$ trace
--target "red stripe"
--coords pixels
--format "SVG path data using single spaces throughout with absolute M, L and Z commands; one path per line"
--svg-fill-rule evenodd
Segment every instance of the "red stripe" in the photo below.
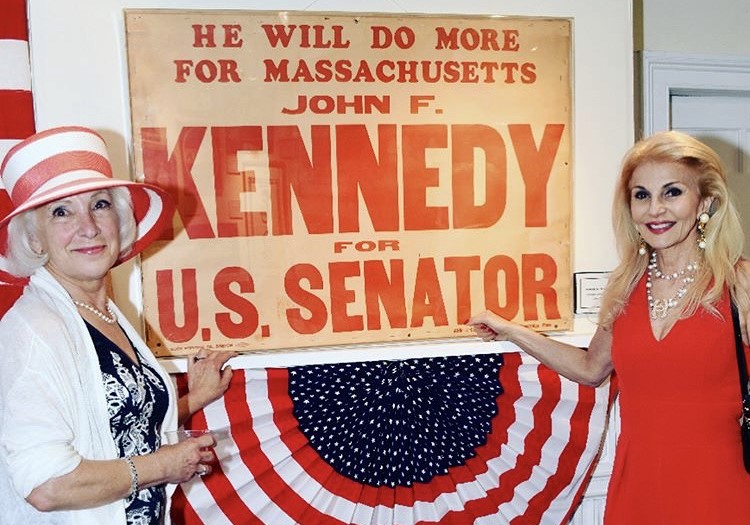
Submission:
M 332 494 L 373 507 L 378 504 L 392 507 L 395 503 L 409 505 L 417 501 L 431 501 L 442 492 L 454 492 L 457 483 L 474 479 L 487 470 L 487 461 L 496 457 L 508 442 L 508 429 L 516 419 L 515 403 L 522 395 L 519 372 L 522 361 L 520 354 L 507 354 L 499 375 L 505 392 L 497 398 L 498 414 L 493 420 L 487 443 L 477 449 L 477 456 L 469 459 L 463 466 L 452 467 L 447 475 L 437 476 L 430 482 L 395 489 L 364 486 L 339 474 L 317 455 L 300 431 L 293 413 L 293 404 L 288 394 L 288 375 L 285 369 L 266 370 L 268 395 L 272 408 L 273 421 L 280 431 L 280 437 L 292 453 L 292 457 L 309 476 L 315 479 Z M 244 504 L 236 491 L 260 501 L 268 498 L 298 523 L 337 524 L 341 522 L 310 506 L 276 471 L 268 457 L 261 451 L 258 435 L 254 432 L 250 405 L 254 401 L 246 396 L 244 371 L 236 371 L 225 397 L 225 405 L 233 437 L 239 449 L 241 458 L 258 484 L 235 490 L 225 476 L 216 472 L 203 480 L 221 509 L 233 523 L 260 523 L 259 519 Z M 542 391 L 541 398 L 533 408 L 532 431 L 525 437 L 524 452 L 518 455 L 516 466 L 500 476 L 499 487 L 487 490 L 486 496 L 464 503 L 464 509 L 445 513 L 439 523 L 462 525 L 473 522 L 477 517 L 496 513 L 501 504 L 513 498 L 517 485 L 526 481 L 541 459 L 541 448 L 552 433 L 551 415 L 560 399 L 561 387 L 560 376 L 540 366 L 537 370 Z M 594 389 L 579 387 L 579 401 L 571 417 L 571 436 L 560 456 L 560 464 L 542 492 L 531 498 L 527 511 L 512 523 L 538 523 L 542 515 L 569 485 L 585 445 L 591 415 L 596 402 Z M 186 501 L 179 509 L 185 516 L 193 516 Z M 199 416 L 192 424 L 204 425 Z M 572 504 L 580 501 L 581 488 Z M 194 520 L 186 523 L 200 523 L 196 515 Z
M 487 460 L 497 457 L 501 446 L 507 443 L 508 418 L 515 419 L 515 410 L 513 405 L 522 394 L 518 376 L 518 367 L 521 363 L 520 356 L 516 355 L 517 359 L 510 358 L 500 371 L 505 370 L 506 377 L 502 379 L 506 392 L 498 398 L 498 414 L 493 421 L 493 428 L 486 444 L 478 449 L 477 457 L 468 459 L 465 466 L 452 467 L 446 475 L 437 476 L 427 483 L 415 483 L 412 489 L 380 487 L 376 488 L 359 484 L 335 472 L 324 462 L 318 468 L 307 470 L 308 474 L 336 495 L 372 507 L 397 503 L 410 507 L 417 501 L 433 501 L 438 494 L 455 492 L 457 483 L 474 481 L 477 475 L 487 471 Z M 486 515 L 496 511 L 499 503 L 491 499 L 484 498 L 469 503 L 466 511 L 462 513 L 450 513 L 445 518 L 447 524 L 455 519 L 459 523 L 466 523 L 466 514 Z M 300 432 L 297 426 L 281 430 L 281 434 L 288 446 L 291 446 L 290 436 Z M 291 410 L 291 402 L 285 394 L 283 401 L 275 402 L 274 411 Z M 512 486 L 502 483 L 501 487 L 494 490 L 496 495 Z M 331 485 L 330 478 L 331 470 L 339 482 L 335 486 Z M 310 454 L 315 454 L 311 446 L 303 450 Z M 555 401 L 550 404 L 548 411 L 554 409 Z M 535 463 L 528 466 L 527 473 L 533 467 Z M 513 496 L 510 490 L 510 496 L 506 495 L 507 499 Z
M 221 464 L 217 463 L 212 466 L 213 470 L 212 473 L 200 479 L 210 493 L 217 505 L 228 518 L 234 523 L 241 523 L 249 525 L 262 525 L 261 521 L 257 519 L 243 501 L 237 498 L 236 490 L 228 479 L 221 471 Z M 208 428 L 204 412 L 200 411 L 191 418 L 191 428 Z M 201 521 L 196 521 L 196 524 L 201 523 Z M 244 390 L 243 386 L 239 391 Z
M 170 516 L 172 525 L 203 525 L 203 523 L 195 512 L 195 511 L 187 499 L 184 492 L 179 485 L 176 489 L 172 499 Z
M 183 525 L 196 523 L 194 520 L 195 515 L 193 510 L 189 503 L 181 486 L 177 486 L 171 500 L 170 516 L 173 525 Z M 178 374 L 174 376 L 178 398 L 187 394 L 188 390 L 187 374 Z M 186 422 L 187 426 L 192 421 L 192 417 Z
M 2 0 L 2 16 L 0 16 L 0 39 L 10 39 L 27 41 L 28 37 L 26 13 L 26 0 Z
M 260 443 L 257 435 L 253 430 L 253 417 L 248 403 L 252 401 L 245 396 L 245 384 L 240 384 L 237 389 L 230 388 L 225 395 L 225 402 L 233 438 L 240 452 L 240 458 L 246 466 L 257 484 L 261 486 L 259 478 L 264 477 L 265 473 L 273 470 L 273 466 L 268 459 L 260 450 Z M 234 523 L 244 523 L 250 516 L 255 520 L 255 516 L 248 507 L 246 517 L 240 512 L 230 520 Z M 252 497 L 273 500 L 273 492 L 262 494 L 253 488 Z M 231 498 L 235 505 L 231 505 L 233 511 L 235 506 L 244 505 L 239 496 L 239 492 L 236 496 Z M 232 383 L 242 375 L 237 370 L 232 377 Z M 222 505 L 222 509 L 227 512 L 226 505 Z M 246 489 L 242 492 L 247 495 L 248 490 Z
M 275 420 L 280 430 L 281 438 L 290 450 L 298 450 L 301 442 L 304 447 L 295 454 L 295 458 L 303 464 L 317 463 L 315 467 L 306 469 L 308 475 L 317 481 L 332 493 L 340 497 L 372 507 L 398 501 L 400 505 L 411 506 L 417 501 L 433 501 L 438 494 L 455 492 L 457 483 L 474 481 L 477 474 L 487 472 L 487 460 L 497 457 L 501 446 L 507 443 L 508 418 L 515 419 L 515 410 L 513 405 L 522 394 L 518 376 L 518 367 L 521 361 L 519 356 L 515 361 L 511 358 L 501 370 L 506 370 L 507 378 L 502 379 L 506 392 L 498 398 L 498 414 L 493 421 L 493 429 L 486 444 L 478 449 L 477 457 L 468 459 L 465 466 L 452 467 L 447 474 L 438 476 L 425 483 L 415 483 L 411 490 L 399 490 L 386 487 L 373 487 L 361 484 L 340 475 L 319 457 L 299 430 L 295 420 L 291 414 L 294 406 L 288 396 L 287 375 L 283 376 L 284 383 L 269 388 L 269 395 L 274 407 Z M 473 502 L 474 510 L 481 510 L 481 515 L 496 511 L 498 503 L 486 500 Z M 550 412 L 555 406 L 554 400 L 549 407 Z M 269 384 L 281 381 L 274 381 L 269 375 Z M 503 484 L 501 490 L 508 491 L 507 486 Z M 336 479 L 338 483 L 332 484 L 331 479 Z M 459 519 L 466 519 L 464 514 Z M 530 464 L 528 471 L 534 466 Z
M 178 397 L 181 397 L 187 394 L 189 390 L 188 388 L 187 373 L 175 374 L 175 381 L 177 392 Z M 184 424 L 189 424 L 192 419 L 188 419 L 188 421 Z
M 102 137 L 93 130 L 79 126 L 63 126 L 65 127 L 60 127 L 48 129 L 35 134 L 33 138 L 28 136 L 28 140 L 21 144 L 17 144 L 10 149 L 0 168 L 0 172 L 4 171 L 5 165 L 14 152 L 19 148 L 25 147 L 29 144 L 32 144 L 51 136 L 71 131 L 74 132 L 81 132 L 90 133 L 98 137 L 104 142 Z
M 275 414 L 289 414 L 289 417 L 280 417 L 278 421 L 281 437 L 290 450 L 297 450 L 302 445 L 306 445 L 294 456 L 301 462 L 308 464 L 316 460 L 322 463 L 314 469 L 308 470 L 308 475 L 317 481 L 335 495 L 370 506 L 382 504 L 385 498 L 406 506 L 411 506 L 417 501 L 432 501 L 438 493 L 455 492 L 457 483 L 461 483 L 474 481 L 477 475 L 487 471 L 487 461 L 497 457 L 501 446 L 507 442 L 508 417 L 514 418 L 515 410 L 513 405 L 521 394 L 520 384 L 516 381 L 520 358 L 514 361 L 512 357 L 504 367 L 508 379 L 502 380 L 508 384 L 504 393 L 498 400 L 498 412 L 493 420 L 492 429 L 485 444 L 477 449 L 477 456 L 467 460 L 465 465 L 450 468 L 447 474 L 437 476 L 426 483 L 415 483 L 412 489 L 407 491 L 384 487 L 373 487 L 362 484 L 340 475 L 329 465 L 321 460 L 312 447 L 307 444 L 307 439 L 301 432 L 292 414 L 293 406 L 287 394 L 288 384 L 279 387 L 284 393 L 282 397 L 272 396 Z M 331 483 L 332 478 L 338 479 L 336 484 Z M 441 488 L 437 493 L 435 489 L 438 484 Z
M 540 367 L 538 374 L 544 392 L 539 403 L 534 408 L 534 428 L 525 441 L 524 450 L 534 452 L 520 455 L 515 468 L 500 477 L 499 487 L 489 490 L 486 498 L 467 502 L 464 510 L 451 512 L 450 519 L 458 523 L 471 523 L 476 516 L 484 516 L 496 513 L 502 503 L 510 501 L 515 494 L 515 487 L 529 478 L 534 467 L 540 464 L 542 447 L 551 433 L 551 413 L 560 396 L 560 377 L 545 367 Z M 556 482 L 554 474 L 548 481 L 544 489 L 531 498 L 528 508 L 518 517 L 511 522 L 518 525 L 533 523 L 539 523 L 540 517 L 567 486 L 567 484 Z M 588 434 L 588 423 L 591 411 L 584 407 L 583 412 L 576 410 L 572 417 L 580 417 L 571 432 L 570 442 L 585 441 Z M 560 478 L 572 478 L 572 473 L 576 468 L 580 454 L 576 456 L 573 452 L 576 446 L 572 445 L 565 448 L 560 457 L 560 466 L 557 471 L 570 471 L 570 474 L 561 474 Z M 588 400 L 593 408 L 593 389 L 589 389 L 584 395 L 584 406 Z M 501 371 L 502 384 L 507 385 L 513 378 L 511 373 L 503 377 Z M 521 357 L 516 353 L 513 357 L 506 355 L 510 359 Z M 518 373 L 516 368 L 512 373 Z M 580 446 L 581 451 L 586 447 Z
M 572 482 L 580 457 L 585 450 L 590 418 L 595 406 L 595 389 L 577 385 L 579 400 L 570 419 L 571 427 L 570 431 L 571 436 L 559 458 L 559 469 L 548 479 L 546 490 L 537 493 L 529 502 L 529 508 L 524 514 L 524 520 L 517 519 L 512 521 L 511 525 L 521 525 L 532 522 L 537 523 L 541 521 L 541 517 L 548 509 L 553 500 Z M 544 366 L 540 371 L 540 375 L 549 376 L 557 374 Z M 576 505 L 575 497 L 571 505 Z M 542 383 L 546 379 L 542 377 Z
M 99 172 L 112 177 L 111 166 L 107 158 L 99 154 L 88 151 L 70 151 L 49 156 L 35 165 L 22 175 L 10 191 L 12 201 L 18 206 L 27 200 L 45 183 L 61 174 L 77 170 L 91 170 Z M 77 180 L 75 186 L 81 183 Z
M 589 467 L 584 477 L 584 481 L 579 488 L 567 513 L 564 519 L 561 523 L 567 523 L 570 519 L 583 498 L 584 493 L 591 479 L 592 474 L 596 467 L 601 453 L 601 447 L 596 456 Z M 614 372 L 610 377 L 609 381 L 608 404 L 608 411 L 610 410 L 618 391 L 616 374 Z M 605 418 L 603 422 L 605 426 L 609 418 Z
M 230 430 L 235 441 L 239 447 L 243 437 L 249 436 L 256 437 L 252 430 L 252 419 L 247 411 L 247 399 L 245 393 L 246 376 L 244 370 L 234 370 L 230 385 L 225 395 L 224 402 L 230 422 Z M 207 476 L 207 486 L 218 506 L 231 522 L 237 524 L 262 525 L 262 521 L 258 519 L 241 498 L 239 492 L 224 475 Z
M 316 509 L 311 508 L 304 500 L 297 495 L 275 471 L 274 467 L 260 449 L 256 434 L 250 428 L 247 432 L 253 434 L 251 438 L 244 436 L 242 446 L 238 443 L 243 460 L 250 470 L 259 486 L 291 517 L 297 522 L 322 524 L 327 523 L 339 525 L 340 521 L 322 514 Z M 281 431 L 281 436 L 287 446 L 293 453 L 293 459 L 307 467 L 307 474 L 326 484 L 326 475 L 320 472 L 338 476 L 312 449 L 304 438 L 297 430 L 295 420 L 292 413 L 292 404 L 287 392 L 288 378 L 286 370 L 280 369 L 268 369 L 267 374 L 268 397 L 273 407 L 273 421 Z M 250 411 L 248 406 L 245 420 L 251 419 Z M 303 515 L 312 517 L 305 518 L 312 521 L 300 521 Z M 247 404 L 253 400 L 246 400 Z
M 0 285 L 0 319 L 20 296 L 23 290 L 23 286 L 9 285 Z
M 284 479 L 273 470 L 265 473 L 263 481 L 258 480 L 261 485 L 267 487 L 266 491 L 285 511 L 293 520 L 299 523 L 314 523 L 318 525 L 341 525 L 342 522 L 312 507 L 290 487 Z M 269 369 L 268 396 L 273 402 L 274 409 L 273 420 L 280 429 L 282 437 L 286 434 L 285 429 L 293 428 L 297 429 L 296 422 L 293 417 L 293 406 L 292 401 L 288 394 L 288 374 L 286 369 Z M 321 458 L 318 462 L 321 467 L 326 464 Z M 279 498 L 273 498 L 276 494 Z
M 167 225 L 171 223 L 174 213 L 174 201 L 168 195 L 165 199 L 160 196 L 160 200 L 164 211 L 160 215 L 152 228 L 151 228 L 141 237 L 135 241 L 130 251 L 118 260 L 118 262 L 124 262 L 142 251 L 156 241 Z M 136 222 L 139 225 L 144 218 L 149 210 L 150 202 L 149 196 L 146 190 L 141 186 L 129 186 Z M 151 249 L 157 249 L 155 245 Z
M 238 493 L 226 477 L 215 468 L 215 472 L 205 478 L 207 488 L 211 493 L 216 504 L 233 523 L 246 523 L 253 525 L 261 523 L 239 497 Z M 174 525 L 202 525 L 202 521 L 190 505 L 181 486 L 176 489 L 172 499 L 171 518 Z M 235 370 L 233 375 L 230 386 L 225 395 L 225 404 L 229 413 L 235 412 L 230 408 L 239 402 L 246 404 L 244 393 L 245 374 L 243 370 Z M 206 428 L 205 418 L 201 410 L 192 416 L 184 425 L 188 428 Z M 187 374 L 176 374 L 176 380 L 179 396 L 187 394 Z M 234 432 L 238 429 L 232 424 L 230 431 Z
M 6 140 L 23 139 L 34 133 L 35 128 L 33 110 L 33 100 L 31 91 L 19 90 L 0 90 L 0 139 Z M 0 9 L 0 40 L 18 40 L 28 42 L 26 7 L 26 0 L 3 0 Z M 0 317 L 10 308 L 22 291 L 22 287 L 3 286 L 0 292 Z M 23 281 L 0 271 L 0 279 L 14 283 Z M 0 210 L 0 219 L 4 218 L 10 210 L 6 207 Z M 11 202 L 6 192 L 2 191 L 3 204 Z M 3 236 L 0 240 L 0 254 L 5 250 L 5 240 Z
M 18 90 L 0 90 L 0 139 L 23 139 L 34 133 L 35 127 L 34 121 L 32 93 L 30 91 Z
M 295 457 L 301 464 L 309 465 L 319 462 L 314 469 L 306 469 L 309 476 L 330 490 L 334 485 L 330 483 L 333 478 L 337 481 L 335 485 L 339 490 L 333 494 L 356 502 L 358 498 L 366 498 L 363 494 L 363 485 L 339 474 L 327 463 L 323 461 L 300 430 L 293 412 L 293 404 L 288 394 L 288 374 L 278 376 L 274 382 L 269 376 L 269 396 L 274 407 L 274 413 L 285 416 L 275 419 L 279 428 L 281 437 L 285 444 L 290 450 L 295 451 Z M 277 392 L 282 395 L 275 394 Z
M 550 388 L 552 392 L 543 394 L 532 410 L 533 416 L 533 427 L 524 439 L 523 452 L 518 454 L 515 467 L 500 475 L 497 487 L 488 490 L 486 498 L 467 502 L 462 510 L 449 512 L 446 518 L 462 523 L 472 522 L 475 515 L 485 516 L 497 512 L 500 506 L 513 498 L 516 487 L 530 477 L 532 469 L 538 464 L 541 456 L 541 447 L 551 434 L 551 414 L 558 396 L 554 395 L 554 388 Z M 509 417 L 515 421 L 515 408 L 508 404 L 509 398 L 522 395 L 518 372 L 518 368 L 521 364 L 520 354 L 504 354 L 505 364 L 501 369 L 501 382 L 507 391 L 498 397 L 498 409 L 503 418 Z M 508 439 L 507 431 L 510 426 L 506 419 L 500 427 L 503 438 L 501 446 L 507 443 Z M 512 391 L 517 391 L 517 396 L 505 396 Z M 543 390 L 554 385 L 541 384 Z

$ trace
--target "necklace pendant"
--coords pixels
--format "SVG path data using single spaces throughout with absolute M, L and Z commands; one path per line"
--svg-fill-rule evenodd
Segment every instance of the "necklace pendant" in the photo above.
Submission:
M 670 307 L 668 301 L 663 301 L 656 298 L 650 306 L 650 315 L 652 320 L 664 319 L 665 318 Z
M 649 315 L 652 320 L 657 320 L 666 318 L 669 310 L 677 306 L 679 301 L 687 294 L 688 287 L 695 279 L 695 273 L 699 267 L 698 263 L 691 262 L 683 269 L 670 274 L 664 274 L 658 267 L 655 250 L 651 255 L 650 262 L 647 267 L 646 274 L 646 292 L 649 309 Z M 675 280 L 681 277 L 681 285 L 674 296 L 668 299 L 655 299 L 653 296 L 653 277 L 667 281 Z

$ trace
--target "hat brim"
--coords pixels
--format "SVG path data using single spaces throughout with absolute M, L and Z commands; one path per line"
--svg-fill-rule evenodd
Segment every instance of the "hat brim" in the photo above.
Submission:
M 7 250 L 7 226 L 12 219 L 20 214 L 65 197 L 96 190 L 123 187 L 129 190 L 132 200 L 136 226 L 136 238 L 130 250 L 116 261 L 113 267 L 118 265 L 134 257 L 140 253 L 159 236 L 162 231 L 171 221 L 174 213 L 174 206 L 171 196 L 161 188 L 149 184 L 108 178 L 104 179 L 98 177 L 83 183 L 79 182 L 75 186 L 75 191 L 58 191 L 29 200 L 13 210 L 0 221 L 0 281 L 4 272 L 14 277 L 10 269 L 6 258 Z

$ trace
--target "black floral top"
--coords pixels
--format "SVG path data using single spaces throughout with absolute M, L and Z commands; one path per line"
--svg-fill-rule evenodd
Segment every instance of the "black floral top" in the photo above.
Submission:
M 110 426 L 120 457 L 143 455 L 156 451 L 160 445 L 160 432 L 168 407 L 169 400 L 166 386 L 157 372 L 145 361 L 141 359 L 135 346 L 130 342 L 131 346 L 139 357 L 136 364 L 110 340 L 90 324 L 86 323 L 98 355 L 100 366 L 103 376 L 110 420 Z M 157 525 L 162 524 L 166 497 L 164 484 L 141 490 L 129 496 L 125 503 L 128 525 Z

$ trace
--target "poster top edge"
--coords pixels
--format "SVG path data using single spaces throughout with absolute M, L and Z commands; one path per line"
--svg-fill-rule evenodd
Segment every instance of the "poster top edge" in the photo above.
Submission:
M 184 9 L 166 8 L 123 8 L 124 15 L 161 14 L 210 14 L 215 15 L 248 14 L 259 15 L 310 16 L 361 17 L 377 17 L 400 18 L 413 17 L 430 18 L 495 19 L 541 21 L 563 21 L 572 22 L 574 17 L 568 16 L 523 15 L 509 14 L 477 13 L 431 13 L 409 12 L 330 11 L 284 10 L 259 10 L 239 8 L 233 9 L 188 8 Z

